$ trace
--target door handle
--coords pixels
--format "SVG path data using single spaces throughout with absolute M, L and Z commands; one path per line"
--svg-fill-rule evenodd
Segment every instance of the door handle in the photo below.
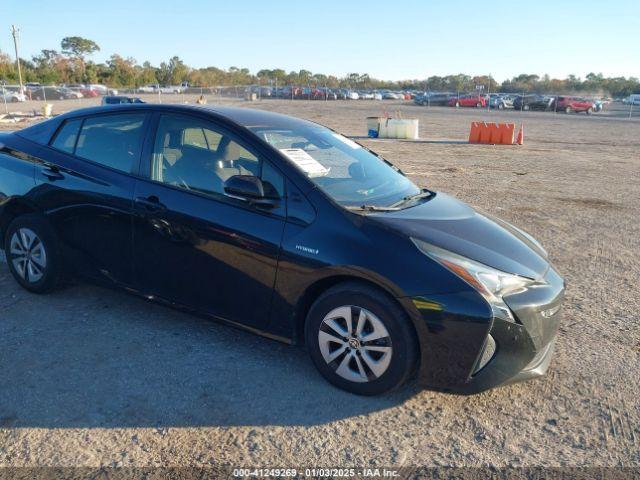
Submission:
M 137 197 L 135 200 L 136 205 L 138 205 L 143 208 L 147 211 L 152 212 L 156 212 L 166 210 L 166 206 L 160 202 L 158 196 L 153 195 L 146 197 Z
M 64 175 L 58 170 L 58 168 L 52 165 L 46 165 L 42 171 L 41 169 L 41 174 L 47 178 L 52 181 L 64 179 Z

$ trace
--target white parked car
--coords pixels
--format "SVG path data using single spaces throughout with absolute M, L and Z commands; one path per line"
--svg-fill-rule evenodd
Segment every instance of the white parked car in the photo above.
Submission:
M 160 87 L 160 91 L 163 93 L 172 93 L 177 94 L 182 93 L 184 87 L 175 85 L 173 86 Z
M 1 101 L 14 103 L 21 102 L 25 102 L 27 99 L 25 94 L 15 90 L 0 89 L 0 97 Z
M 88 84 L 87 87 L 89 89 L 98 91 L 101 94 L 106 94 L 108 90 L 109 89 L 105 86 L 100 84 Z
M 151 84 L 143 86 L 141 86 L 136 90 L 140 93 L 156 93 L 158 90 L 159 86 L 156 84 Z
M 65 87 L 60 87 L 59 90 L 64 94 L 65 98 L 76 99 L 78 99 L 83 98 L 83 94 L 80 91 L 73 89 Z
M 183 88 L 182 86 L 160 86 L 157 84 L 150 84 L 137 88 L 138 93 L 158 93 L 158 92 L 166 94 L 177 94 L 182 92 Z
M 624 99 L 623 98 L 623 103 L 627 104 L 636 105 L 640 105 L 640 94 L 633 94 L 628 97 Z

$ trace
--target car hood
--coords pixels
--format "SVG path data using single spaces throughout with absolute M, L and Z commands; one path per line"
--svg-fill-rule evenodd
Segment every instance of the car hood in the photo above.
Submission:
M 482 263 L 502 271 L 535 279 L 543 277 L 549 267 L 545 252 L 540 245 L 527 234 L 506 222 L 474 209 L 468 205 L 446 194 L 436 193 L 429 200 L 410 208 L 371 215 L 369 219 L 410 237 L 415 238 Z

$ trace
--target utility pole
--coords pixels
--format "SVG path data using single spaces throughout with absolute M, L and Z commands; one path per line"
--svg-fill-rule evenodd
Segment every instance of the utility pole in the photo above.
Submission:
M 491 82 L 491 74 L 490 72 L 488 79 L 488 86 L 487 93 L 488 97 L 487 102 L 487 111 L 490 112 L 491 110 L 490 111 L 491 106 L 490 105 L 490 100 Z
M 13 36 L 15 52 L 18 72 L 20 89 L 20 93 L 24 93 L 23 91 L 23 87 L 20 62 L 18 51 L 18 39 L 19 29 L 16 28 L 15 25 L 12 25 L 12 36 Z

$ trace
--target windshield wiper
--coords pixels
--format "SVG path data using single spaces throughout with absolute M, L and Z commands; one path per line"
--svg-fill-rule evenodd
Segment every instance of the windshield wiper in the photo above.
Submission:
M 389 208 L 396 209 L 402 205 L 411 202 L 421 199 L 431 197 L 434 193 L 426 189 L 422 189 L 419 193 L 413 195 L 407 196 L 400 200 L 390 205 Z
M 384 207 L 385 206 L 366 205 L 362 205 L 360 206 L 347 206 L 346 208 L 350 210 L 354 210 L 375 211 L 385 212 L 390 211 L 395 211 L 399 209 L 392 206 Z
M 345 208 L 352 210 L 375 211 L 384 212 L 393 211 L 397 211 L 401 209 L 400 206 L 423 198 L 427 198 L 433 195 L 434 193 L 426 189 L 422 189 L 419 193 L 413 195 L 407 196 L 400 200 L 392 204 L 387 206 L 383 206 L 369 205 L 365 204 L 360 206 L 348 206 Z

